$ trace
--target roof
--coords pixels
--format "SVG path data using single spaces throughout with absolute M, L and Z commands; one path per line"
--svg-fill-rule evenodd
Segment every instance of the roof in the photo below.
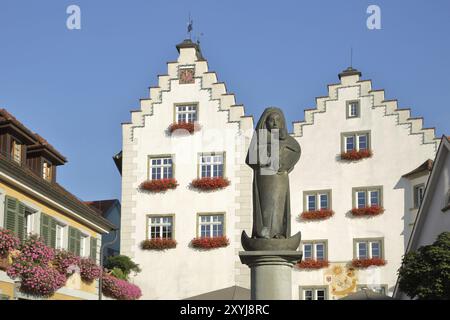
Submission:
M 116 229 L 116 226 L 101 216 L 98 212 L 75 196 L 60 185 L 56 183 L 52 183 L 41 178 L 32 170 L 25 166 L 21 166 L 14 161 L 0 154 L 0 171 L 6 173 L 6 176 L 11 178 L 28 188 L 43 195 L 50 200 L 55 202 L 65 207 L 74 212 L 83 218 L 91 222 L 95 226 L 108 230 Z
M 339 299 L 340 300 L 393 300 L 395 299 L 391 297 L 384 294 L 378 293 L 374 291 L 367 288 L 364 288 L 359 291 L 350 294 L 343 298 Z
M 239 286 L 230 287 L 214 291 L 199 295 L 185 299 L 186 300 L 250 300 L 250 290 Z
M 115 199 L 112 199 L 108 200 L 88 201 L 83 202 L 86 204 L 91 207 L 104 217 L 107 213 L 117 202 L 120 206 L 120 204 L 119 200 Z
M 185 40 L 176 46 L 176 47 L 179 53 L 182 48 L 195 48 L 196 50 L 197 59 L 201 61 L 203 61 L 205 60 L 202 54 L 199 42 L 195 43 L 190 39 L 185 39 Z
M 427 182 L 422 202 L 416 217 L 412 231 L 405 252 L 405 254 L 413 250 L 416 250 L 417 242 L 421 232 L 421 230 L 426 220 L 429 213 L 429 208 L 432 202 L 435 191 L 440 178 L 444 174 L 442 171 L 447 157 L 450 152 L 450 140 L 444 136 L 442 136 L 440 145 L 436 155 L 432 170 Z M 398 286 L 399 284 L 398 279 L 394 290 L 394 296 L 399 295 L 399 290 Z
M 429 172 L 432 170 L 433 166 L 433 160 L 429 159 L 422 164 L 418 167 L 410 172 L 403 175 L 402 177 L 408 178 L 419 173 L 425 172 Z
M 358 75 L 361 77 L 361 72 L 351 67 L 348 67 L 348 68 L 340 73 L 339 74 L 338 76 L 339 78 L 340 79 L 345 76 Z
M 5 109 L 0 109 L 0 125 L 8 124 L 12 124 L 26 135 L 30 143 L 35 143 L 29 146 L 30 151 L 35 149 L 44 148 L 48 149 L 53 155 L 60 164 L 67 162 L 67 159 L 60 153 L 50 144 L 46 140 L 36 133 L 34 133 L 19 121 Z

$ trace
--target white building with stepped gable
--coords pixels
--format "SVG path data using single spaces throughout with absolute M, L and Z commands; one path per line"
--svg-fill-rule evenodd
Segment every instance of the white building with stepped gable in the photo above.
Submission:
M 158 86 L 150 88 L 150 98 L 141 100 L 140 110 L 132 111 L 131 122 L 123 124 L 123 149 L 116 159 L 122 178 L 121 254 L 129 255 L 143 270 L 133 280 L 143 290 L 143 299 L 185 299 L 236 286 L 249 288 L 250 276 L 248 267 L 241 264 L 238 255 L 241 250 L 240 236 L 243 229 L 250 235 L 252 224 L 252 170 L 245 165 L 245 156 L 253 131 L 253 118 L 245 114 L 243 105 L 237 105 L 233 94 L 228 93 L 224 83 L 219 82 L 215 73 L 210 71 L 197 43 L 186 40 L 177 46 L 179 53 L 178 61 L 168 62 L 168 74 L 158 76 Z M 293 299 L 339 299 L 365 285 L 392 295 L 397 273 L 429 173 L 429 166 L 437 151 L 438 142 L 433 129 L 424 129 L 420 118 L 411 118 L 410 109 L 399 109 L 395 100 L 386 100 L 383 90 L 373 90 L 371 81 L 360 79 L 362 73 L 350 68 L 339 74 L 340 83 L 328 85 L 328 96 L 316 98 L 316 108 L 305 110 L 305 121 L 294 123 L 292 136 L 298 140 L 302 149 L 301 159 L 290 175 L 292 233 L 302 231 L 302 248 L 307 264 L 293 269 Z M 217 177 L 230 183 L 225 188 L 203 191 L 205 177 Z M 229 239 L 229 245 L 213 243 L 206 238 L 223 236 Z M 382 261 L 384 265 L 365 267 L 367 262 Z M 317 220 L 313 218 L 332 211 L 333 216 Z M 174 190 L 167 186 L 174 178 L 178 185 Z M 172 131 L 177 125 L 192 131 Z M 310 219 L 299 218 L 302 212 L 310 215 Z M 164 192 L 154 192 L 155 188 L 170 188 Z M 165 250 L 152 250 L 160 246 L 172 247 Z M 220 247 L 212 249 L 204 248 L 205 244 Z M 351 266 L 354 259 L 359 263 L 358 267 Z M 358 160 L 343 160 L 349 158 L 362 157 Z M 380 214 L 367 216 L 375 210 Z

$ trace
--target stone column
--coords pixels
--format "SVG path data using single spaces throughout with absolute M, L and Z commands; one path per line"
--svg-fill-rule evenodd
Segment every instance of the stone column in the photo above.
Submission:
M 302 259 L 302 252 L 296 251 L 243 251 L 238 254 L 242 263 L 248 265 L 251 270 L 251 300 L 292 300 L 292 268 L 294 264 Z

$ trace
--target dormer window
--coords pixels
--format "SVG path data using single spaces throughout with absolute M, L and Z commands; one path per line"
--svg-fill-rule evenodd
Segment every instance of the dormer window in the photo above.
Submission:
M 23 145 L 16 141 L 17 140 L 12 139 L 11 146 L 11 159 L 19 164 L 21 164 L 22 160 L 22 149 Z
M 52 168 L 51 163 L 47 162 L 48 161 L 43 161 L 42 170 L 42 175 L 43 179 L 48 180 L 46 181 L 51 181 L 52 179 Z

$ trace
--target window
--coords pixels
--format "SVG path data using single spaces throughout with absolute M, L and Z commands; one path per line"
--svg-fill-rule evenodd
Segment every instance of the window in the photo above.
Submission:
M 326 260 L 327 258 L 327 251 L 326 253 L 327 246 L 326 241 L 318 240 L 316 241 L 306 241 L 302 243 L 303 249 L 303 259 L 306 260 Z
M 25 239 L 26 233 L 26 206 L 17 200 L 17 199 L 7 196 L 5 198 L 5 204 L 4 225 L 5 229 L 7 229 L 15 233 L 21 241 Z
M 173 216 L 148 216 L 148 230 L 149 234 L 147 236 L 148 239 L 173 239 Z
M 168 179 L 173 178 L 173 164 L 172 157 L 168 156 L 166 157 L 150 157 L 149 160 L 149 171 L 150 179 L 153 180 Z
M 304 193 L 304 201 L 306 204 L 304 211 L 313 211 L 327 209 L 331 209 L 330 201 L 331 195 L 331 190 L 323 190 L 319 191 L 308 191 Z
M 46 181 L 51 181 L 52 177 L 51 171 L 52 167 L 50 163 L 46 161 L 43 162 L 42 171 L 42 175 L 43 179 L 48 180 Z
M 362 132 L 360 133 L 346 133 L 342 134 L 343 138 L 343 144 L 342 151 L 344 152 L 357 151 L 361 151 L 370 149 L 370 132 Z
M 326 300 L 327 298 L 327 288 L 323 287 L 319 287 L 317 288 L 302 288 L 301 291 L 301 299 L 306 300 Z
M 81 231 L 75 228 L 68 226 L 69 234 L 68 251 L 78 256 L 85 256 L 85 243 L 83 243 L 86 238 L 86 236 L 81 233 Z
M 197 121 L 197 105 L 195 104 L 190 104 L 188 105 L 177 105 L 176 108 L 176 122 L 179 123 L 193 123 Z
M 414 186 L 413 191 L 414 208 L 419 208 L 423 200 L 425 185 L 423 184 L 418 185 Z
M 382 247 L 383 240 L 381 239 L 367 239 L 369 240 L 361 239 L 356 239 L 355 242 L 355 258 L 360 259 L 364 259 L 383 258 L 383 254 Z
M 14 139 L 12 139 L 11 144 L 11 159 L 20 164 L 21 164 L 22 160 L 22 144 L 21 144 L 17 141 Z
M 182 84 L 187 84 L 194 83 L 195 81 L 195 66 L 192 66 L 189 65 L 185 66 L 180 66 L 179 69 L 179 83 Z
M 367 289 L 371 290 L 380 294 L 386 295 L 387 291 L 387 285 L 358 285 L 357 287 L 357 291 L 361 291 L 363 289 Z
M 80 256 L 82 257 L 86 257 L 88 254 L 87 248 L 87 244 L 88 236 L 82 234 L 80 238 Z
M 65 244 L 64 243 L 65 227 L 64 225 L 57 223 L 56 226 L 56 235 L 55 248 L 58 249 L 64 249 Z
M 222 153 L 217 154 L 214 153 L 210 154 L 200 154 L 200 173 L 202 178 L 211 177 L 209 178 L 224 177 L 224 154 Z
M 90 259 L 94 260 L 95 262 L 97 259 L 97 239 L 93 237 L 91 237 L 90 240 L 90 253 L 89 255 Z
M 347 104 L 347 118 L 356 118 L 360 116 L 360 105 L 359 101 L 348 101 Z
M 366 187 L 362 188 L 353 188 L 353 207 L 360 208 L 372 207 L 376 206 L 381 207 L 382 205 L 382 187 Z
M 220 237 L 224 236 L 224 214 L 206 215 L 202 214 L 198 216 L 199 230 L 199 235 L 201 238 L 205 238 Z
M 34 232 L 34 223 L 35 211 L 31 209 L 27 208 L 25 208 L 25 229 L 24 233 L 26 237 L 28 235 Z

